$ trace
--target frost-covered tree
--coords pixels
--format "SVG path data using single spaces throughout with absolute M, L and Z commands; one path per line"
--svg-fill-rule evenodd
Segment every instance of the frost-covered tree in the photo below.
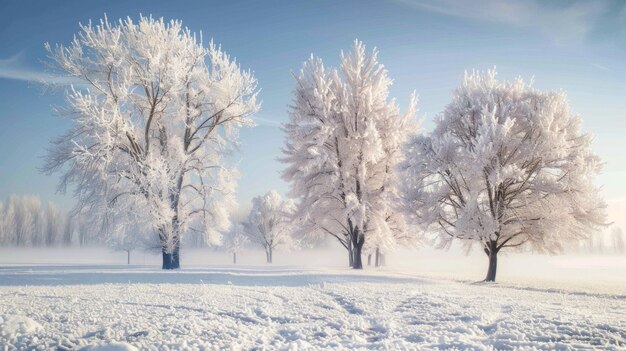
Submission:
M 63 246 L 69 246 L 72 244 L 72 240 L 74 236 L 75 227 L 74 219 L 71 213 L 67 213 L 63 222 L 63 226 L 62 243 Z
M 405 151 L 403 186 L 408 214 L 415 223 L 423 224 L 436 233 L 441 247 L 448 247 L 453 239 L 460 239 L 469 246 L 476 242 L 490 259 L 486 281 L 496 281 L 497 254 L 503 249 L 527 247 L 540 252 L 558 252 L 569 242 L 585 238 L 591 230 L 596 229 L 605 222 L 605 205 L 592 181 L 601 168 L 601 161 L 591 150 L 591 136 L 581 131 L 581 118 L 570 111 L 564 92 L 540 92 L 521 79 L 502 82 L 497 80 L 495 69 L 484 73 L 466 74 L 460 87 L 454 92 L 452 101 L 435 121 L 436 127 L 430 136 L 415 136 L 408 144 Z
M 55 240 L 50 240 L 50 234 L 55 237 L 60 225 L 56 219 L 59 213 L 55 206 L 51 201 L 44 209 L 38 196 L 17 196 L 13 195 L 9 197 L 6 207 L 0 203 L 0 245 L 9 245 L 35 247 L 38 246 L 52 246 Z
M 121 251 L 126 252 L 127 256 L 127 264 L 130 264 L 131 260 L 131 252 L 136 250 L 141 247 L 142 241 L 137 232 L 127 230 L 122 233 L 112 236 L 107 241 L 108 246 L 115 251 Z
M 58 241 L 63 228 L 63 223 L 61 213 L 53 202 L 49 201 L 46 207 L 46 215 L 45 236 L 46 246 L 50 247 L 56 244 Z
M 30 239 L 26 241 L 30 244 L 28 245 L 34 247 L 46 245 L 45 236 L 45 214 L 39 197 L 35 196 L 25 196 L 23 200 L 25 208 L 24 210 L 29 213 L 30 220 L 32 221 L 30 232 L 24 234 Z
M 37 232 L 39 222 L 38 219 L 38 214 L 34 212 L 40 210 L 40 201 L 34 197 L 30 196 L 16 197 L 18 196 L 10 196 L 8 202 L 8 211 L 12 214 L 9 216 L 12 239 L 12 244 L 16 246 L 32 246 L 33 244 L 38 244 L 37 239 L 33 240 L 33 237 Z
M 16 230 L 15 226 L 16 224 L 15 219 L 16 211 L 15 198 L 11 195 L 7 200 L 5 207 L 4 214 L 3 222 L 5 230 L 4 239 L 3 244 L 8 246 L 15 244 Z
M 199 38 L 178 21 L 166 22 L 142 16 L 136 24 L 130 19 L 111 24 L 106 18 L 97 25 L 81 25 L 81 30 L 69 46 L 47 46 L 54 68 L 61 74 L 80 82 L 80 88 L 70 88 L 66 94 L 66 107 L 57 111 L 71 119 L 73 126 L 69 132 L 53 141 L 44 168 L 47 173 L 62 172 L 60 188 L 63 192 L 71 184 L 80 209 L 114 215 L 141 206 L 159 237 L 164 269 L 179 268 L 181 238 L 191 223 L 201 222 L 203 226 L 200 230 L 209 236 L 229 228 L 228 212 L 234 204 L 236 171 L 225 164 L 224 157 L 232 151 L 239 127 L 252 125 L 251 115 L 258 110 L 256 80 L 250 72 L 242 71 L 237 63 L 211 41 L 207 49 Z
M 283 162 L 289 165 L 283 173 L 283 178 L 291 183 L 291 196 L 299 199 L 297 216 L 301 222 L 301 231 L 309 236 L 331 236 L 338 240 L 348 251 L 350 265 L 358 269 L 362 268 L 361 252 L 366 242 L 370 240 L 386 247 L 395 246 L 394 238 L 407 231 L 402 214 L 393 207 L 398 203 L 396 165 L 402 158 L 400 147 L 408 134 L 415 130 L 416 124 L 411 121 L 415 113 L 416 99 L 412 96 L 407 114 L 401 114 L 394 99 L 389 98 L 389 88 L 392 83 L 385 68 L 377 61 L 378 51 L 367 53 L 363 44 L 356 40 L 353 49 L 349 54 L 341 54 L 340 70 L 325 68 L 321 59 L 313 57 L 305 62 L 296 80 L 289 122 L 284 127 L 286 134 Z
M 154 242 L 153 240 L 155 236 L 153 229 L 150 224 L 145 222 L 148 217 L 136 212 L 131 212 L 121 216 L 117 217 L 113 223 L 105 223 L 101 230 L 105 232 L 106 238 L 106 244 L 115 251 L 122 251 L 127 253 L 127 264 L 131 264 L 131 252 L 140 249 L 149 249 L 149 245 Z M 92 222 L 99 222 L 97 219 Z
M 227 251 L 233 255 L 233 264 L 237 264 L 237 255 L 245 245 L 249 243 L 248 237 L 245 231 L 245 226 L 241 224 L 237 224 L 232 226 L 232 227 L 228 234 L 224 243 L 224 247 Z
M 287 249 L 293 248 L 297 246 L 297 242 L 294 238 L 290 219 L 295 210 L 295 206 L 292 200 L 283 200 L 278 192 L 272 190 L 264 195 L 255 197 L 252 201 L 252 207 L 248 216 L 247 220 L 243 223 L 246 235 L 251 242 L 264 248 L 266 255 L 267 263 L 272 263 L 274 251 L 278 248 Z

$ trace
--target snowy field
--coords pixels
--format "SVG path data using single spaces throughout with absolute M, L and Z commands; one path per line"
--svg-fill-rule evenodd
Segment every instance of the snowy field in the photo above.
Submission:
M 3 251 L 0 263 L 0 342 L 6 350 L 23 349 L 99 349 L 95 345 L 117 345 L 122 349 L 174 350 L 253 349 L 261 350 L 360 349 L 414 350 L 446 349 L 450 350 L 577 349 L 626 350 L 626 295 L 623 257 L 575 259 L 571 257 L 523 256 L 502 256 L 501 282 L 494 284 L 474 283 L 483 276 L 484 257 L 440 254 L 438 260 L 425 253 L 410 264 L 405 253 L 391 256 L 388 267 L 357 272 L 335 265 L 332 256 L 308 253 L 290 254 L 309 266 L 287 265 L 287 258 L 273 266 L 245 263 L 237 266 L 223 264 L 229 256 L 203 252 L 187 252 L 187 266 L 180 271 L 164 272 L 154 266 L 156 258 L 145 254 L 136 255 L 137 264 L 129 266 L 111 264 L 119 258 L 123 263 L 124 254 L 113 254 L 98 250 L 86 250 L 70 255 L 65 251 L 27 252 Z M 259 253 L 247 255 L 249 262 L 261 258 Z M 312 268 L 316 263 L 325 268 Z

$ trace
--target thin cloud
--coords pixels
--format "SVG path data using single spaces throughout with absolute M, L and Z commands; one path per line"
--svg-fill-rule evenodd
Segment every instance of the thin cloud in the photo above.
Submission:
M 279 128 L 281 127 L 281 123 L 277 121 L 265 118 L 263 117 L 255 116 L 251 119 L 258 125 L 261 125 L 275 127 Z
M 594 63 L 590 63 L 591 66 L 598 69 L 605 71 L 612 71 L 611 69 L 607 67 L 600 64 Z
M 22 58 L 23 56 L 23 51 L 5 59 L 0 59 L 0 79 L 7 79 L 25 81 L 49 85 L 66 85 L 76 83 L 73 79 L 66 77 L 58 76 L 45 72 L 32 69 L 24 66 Z
M 474 1 L 458 0 L 440 0 L 436 1 L 416 0 L 397 0 L 397 1 L 416 8 L 453 17 L 498 23 L 520 28 L 526 28 L 538 31 L 559 43 L 582 42 L 593 28 L 596 22 L 608 9 L 608 5 L 605 1 L 589 2 L 576 2 L 569 4 L 564 3 L 558 6 L 537 0 L 512 0 L 508 1 L 494 0 L 478 0 Z

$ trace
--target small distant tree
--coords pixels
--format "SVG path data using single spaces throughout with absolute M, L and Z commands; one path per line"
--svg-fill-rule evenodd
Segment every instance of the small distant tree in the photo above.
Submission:
M 32 235 L 34 231 L 34 215 L 29 209 L 26 203 L 28 199 L 24 198 L 15 198 L 15 209 L 16 209 L 14 218 L 15 222 L 15 246 L 30 246 L 32 243 Z
M 618 254 L 622 254 L 625 252 L 626 248 L 623 232 L 621 228 L 622 227 L 614 226 L 611 232 L 611 236 L 613 247 L 614 252 Z
M 72 226 L 73 231 L 72 238 L 72 244 L 78 243 L 80 247 L 87 246 L 93 243 L 91 239 L 95 236 L 99 235 L 98 232 L 94 233 L 94 231 L 89 229 L 90 225 L 88 225 L 84 214 L 80 213 L 72 216 L 73 225 Z
M 140 243 L 139 237 L 133 232 L 128 231 L 116 236 L 111 238 L 107 243 L 109 247 L 115 251 L 121 251 L 126 252 L 127 256 L 127 264 L 130 264 L 131 260 L 131 252 L 137 249 Z
M 267 263 L 273 263 L 273 252 L 278 248 L 289 249 L 295 247 L 297 243 L 292 234 L 292 229 L 290 219 L 295 210 L 294 203 L 290 200 L 283 200 L 278 192 L 272 190 L 264 195 L 256 197 L 252 200 L 252 208 L 244 225 L 245 232 L 251 242 L 261 246 L 265 249 Z
M 156 236 L 147 216 L 140 211 L 144 207 L 140 206 L 123 214 L 119 214 L 115 217 L 107 216 L 104 218 L 99 218 L 104 214 L 97 212 L 89 214 L 84 214 L 80 216 L 80 227 L 91 227 L 91 232 L 95 233 L 95 237 L 105 237 L 104 243 L 114 251 L 126 252 L 127 264 L 131 264 L 131 253 L 140 249 L 150 250 L 155 248 L 154 243 L 154 239 Z
M 417 248 L 421 243 L 422 235 L 417 227 L 406 223 L 400 207 L 390 207 L 390 211 L 387 216 L 388 223 L 395 223 L 400 224 L 388 232 L 381 230 L 372 231 L 369 235 L 363 250 L 368 253 L 368 266 L 372 264 L 372 259 L 375 267 L 386 266 L 386 254 L 393 251 L 398 247 L 407 248 Z M 393 210 L 398 212 L 391 212 Z
M 46 209 L 46 215 L 45 236 L 46 246 L 50 247 L 56 244 L 60 233 L 62 229 L 61 227 L 62 225 L 61 216 L 59 211 L 56 206 L 52 202 L 48 202 Z
M 606 249 L 605 240 L 604 236 L 602 232 L 597 232 L 591 237 L 594 242 L 594 252 L 601 254 L 604 253 L 605 249 Z
M 237 256 L 241 249 L 246 246 L 249 242 L 247 235 L 246 235 L 244 226 L 241 224 L 235 224 L 231 229 L 228 234 L 224 243 L 224 246 L 228 253 L 232 253 L 233 259 L 233 264 L 237 264 Z
M 69 212 L 65 215 L 65 218 L 63 222 L 62 245 L 64 246 L 68 246 L 72 245 L 72 241 L 74 236 L 75 227 L 76 227 L 73 214 Z
M 406 160 L 401 166 L 404 171 L 402 185 L 408 216 L 417 224 L 423 224 L 437 235 L 440 247 L 449 247 L 453 239 L 460 239 L 467 245 L 478 244 L 490 260 L 485 281 L 496 281 L 497 254 L 503 249 L 529 247 L 535 251 L 560 252 L 566 243 L 586 238 L 590 233 L 605 223 L 605 206 L 598 189 L 593 183 L 593 176 L 601 170 L 601 160 L 591 150 L 591 135 L 581 132 L 581 118 L 571 113 L 564 92 L 539 92 L 521 79 L 505 82 L 496 81 L 496 71 L 492 72 L 466 74 L 462 84 L 453 94 L 452 101 L 435 121 L 435 130 L 428 136 L 415 136 L 408 144 L 405 151 Z
M 118 226 L 112 226 L 107 229 L 108 233 L 107 234 L 106 245 L 114 251 L 121 251 L 126 253 L 127 259 L 127 264 L 129 266 L 131 257 L 131 252 L 137 248 L 138 241 L 137 237 L 133 231 L 127 226 L 120 225 Z
M 228 212 L 233 206 L 237 172 L 223 161 L 235 148 L 239 127 L 253 125 L 251 117 L 258 109 L 256 80 L 251 72 L 245 71 L 214 42 L 205 47 L 201 36 L 197 36 L 177 21 L 140 17 L 137 23 L 129 18 L 112 24 L 106 18 L 95 25 L 82 25 L 80 32 L 68 46 L 53 46 L 46 44 L 54 69 L 61 75 L 71 78 L 83 85 L 85 89 L 69 88 L 66 92 L 66 107 L 57 111 L 71 119 L 72 127 L 66 134 L 52 141 L 43 169 L 47 174 L 63 173 L 59 189 L 63 191 L 70 185 L 74 187 L 78 208 L 93 212 L 104 212 L 111 216 L 126 212 L 131 207 L 143 206 L 151 226 L 159 235 L 157 240 L 161 248 L 163 269 L 179 269 L 181 242 L 191 223 L 201 220 L 203 233 L 211 235 L 229 228 Z
M 146 244 L 152 239 L 150 233 L 145 232 L 148 227 L 150 232 L 153 229 L 149 226 L 131 225 L 116 229 L 118 233 L 111 233 L 107 242 L 108 246 L 115 251 L 119 251 L 126 252 L 127 256 L 127 264 L 131 264 L 131 253 L 137 250 L 146 248 Z
M 36 196 L 25 196 L 22 201 L 24 202 L 25 209 L 29 214 L 33 224 L 30 225 L 31 231 L 27 234 L 30 239 L 28 241 L 29 245 L 35 247 L 46 245 L 45 234 L 45 222 L 46 222 L 44 209 L 41 202 L 40 198 Z
M 16 229 L 16 214 L 17 210 L 14 196 L 10 196 L 7 200 L 6 206 L 5 206 L 3 222 L 5 230 L 4 237 L 4 244 L 9 246 L 10 245 L 16 245 L 15 241 L 17 232 Z

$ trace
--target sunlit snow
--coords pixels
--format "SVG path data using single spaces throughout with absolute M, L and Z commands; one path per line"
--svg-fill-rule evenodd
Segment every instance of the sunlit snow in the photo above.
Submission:
M 75 251 L 72 265 L 45 264 L 63 256 L 64 250 L 21 250 L 21 254 L 3 252 L 5 259 L 23 263 L 4 265 L 0 272 L 0 342 L 14 350 L 35 345 L 50 349 L 77 349 L 89 346 L 89 350 L 180 349 L 198 350 L 209 349 L 388 349 L 392 350 L 445 349 L 489 350 L 494 349 L 587 349 L 620 350 L 626 345 L 626 293 L 626 279 L 603 280 L 603 273 L 616 276 L 626 260 L 623 256 L 595 257 L 504 256 L 501 283 L 476 283 L 482 278 L 485 256 L 422 251 L 402 252 L 389 257 L 389 267 L 380 269 L 370 268 L 360 272 L 341 267 L 341 250 L 321 255 L 319 251 L 277 255 L 278 265 L 250 265 L 264 260 L 262 252 L 246 251 L 244 265 L 226 265 L 230 255 L 200 250 L 186 251 L 186 268 L 172 273 L 153 265 L 124 265 L 125 255 L 95 249 Z M 145 263 L 159 262 L 157 256 L 139 253 L 132 259 Z M 296 261 L 318 263 L 326 268 L 292 265 Z M 90 260 L 99 264 L 85 265 Z

